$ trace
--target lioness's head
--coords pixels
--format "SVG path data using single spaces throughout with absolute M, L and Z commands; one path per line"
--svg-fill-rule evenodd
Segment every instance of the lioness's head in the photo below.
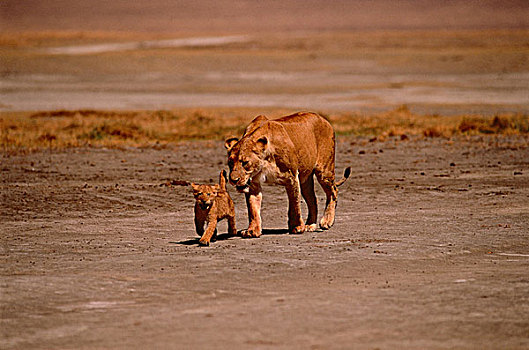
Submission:
M 225 146 L 228 151 L 229 181 L 240 192 L 248 192 L 253 177 L 259 174 L 262 170 L 268 147 L 268 140 L 266 136 L 259 137 L 253 134 L 240 139 L 232 138 L 225 140 Z

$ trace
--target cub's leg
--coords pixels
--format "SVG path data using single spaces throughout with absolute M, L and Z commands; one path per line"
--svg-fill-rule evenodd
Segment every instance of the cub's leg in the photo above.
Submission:
M 202 236 L 204 233 L 204 226 L 205 222 L 204 220 L 200 218 L 195 214 L 195 225 L 196 233 L 200 236 Z
M 308 209 L 308 217 L 306 223 L 306 231 L 312 232 L 316 230 L 317 226 L 317 215 L 318 211 L 317 204 L 317 199 L 314 190 L 314 179 L 312 173 L 305 182 L 301 184 L 301 192 L 304 199 L 307 205 Z
M 209 221 L 206 229 L 199 242 L 200 245 L 209 245 L 210 242 L 213 236 L 217 237 L 216 236 L 216 229 L 217 219 Z
M 241 232 L 242 237 L 249 238 L 255 238 L 259 237 L 262 233 L 261 217 L 260 213 L 262 200 L 262 195 L 261 186 L 252 184 L 250 188 L 248 193 L 245 193 L 246 201 L 248 212 L 249 224 L 248 229 Z
M 228 219 L 228 233 L 231 235 L 235 236 L 237 233 L 236 228 L 235 217 L 233 214 L 232 216 L 228 216 L 227 221 Z
M 300 186 L 298 176 L 296 176 L 291 183 L 285 186 L 288 198 L 288 222 L 289 232 L 294 234 L 301 233 L 305 232 L 306 228 L 302 220 L 301 213 L 300 203 L 301 199 L 300 190 Z
M 215 242 L 217 239 L 217 229 L 215 228 L 214 232 L 210 241 L 213 242 Z M 218 224 L 218 221 L 217 222 Z
M 334 172 L 320 172 L 316 171 L 316 176 L 327 197 L 326 202 L 326 206 L 323 217 L 320 222 L 320 227 L 325 230 L 331 228 L 334 223 L 335 217 L 335 213 L 337 202 L 338 189 L 335 184 L 334 177 Z

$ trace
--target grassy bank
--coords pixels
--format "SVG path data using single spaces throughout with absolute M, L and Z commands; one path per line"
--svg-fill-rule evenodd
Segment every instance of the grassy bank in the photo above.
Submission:
M 166 111 L 144 111 L 138 112 L 81 110 L 75 111 L 61 111 L 30 113 L 0 113 L 0 136 L 1 148 L 4 153 L 29 152 L 45 149 L 60 149 L 82 147 L 106 147 L 110 148 L 133 147 L 165 147 L 185 140 L 221 140 L 232 135 L 241 135 L 245 127 L 256 114 L 263 113 L 271 117 L 276 117 L 290 112 L 285 110 L 256 111 L 245 109 L 185 109 Z M 395 137 L 402 139 L 432 137 L 442 137 L 446 138 L 468 135 L 529 135 L 529 116 L 519 114 L 490 116 L 472 115 L 445 116 L 413 114 L 403 106 L 395 110 L 378 114 L 342 113 L 325 115 L 332 123 L 338 135 L 353 135 L 375 139 L 382 141 Z

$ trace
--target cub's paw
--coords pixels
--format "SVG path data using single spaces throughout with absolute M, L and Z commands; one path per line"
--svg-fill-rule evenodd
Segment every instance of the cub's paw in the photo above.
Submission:
M 199 241 L 199 245 L 202 246 L 209 246 L 210 242 L 209 240 L 201 239 Z

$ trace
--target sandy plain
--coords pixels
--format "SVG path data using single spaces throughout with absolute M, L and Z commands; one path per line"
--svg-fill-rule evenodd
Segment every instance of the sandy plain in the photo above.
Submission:
M 406 104 L 413 112 L 446 115 L 466 113 L 491 115 L 504 112 L 527 113 L 529 109 L 528 30 L 436 31 L 409 31 L 255 33 L 246 35 L 184 34 L 58 32 L 6 34 L 1 37 L 2 66 L 0 111 L 100 109 L 148 110 L 207 107 L 241 107 L 282 108 L 325 111 L 358 111 L 381 112 Z M 204 40 L 211 44 L 203 46 Z

